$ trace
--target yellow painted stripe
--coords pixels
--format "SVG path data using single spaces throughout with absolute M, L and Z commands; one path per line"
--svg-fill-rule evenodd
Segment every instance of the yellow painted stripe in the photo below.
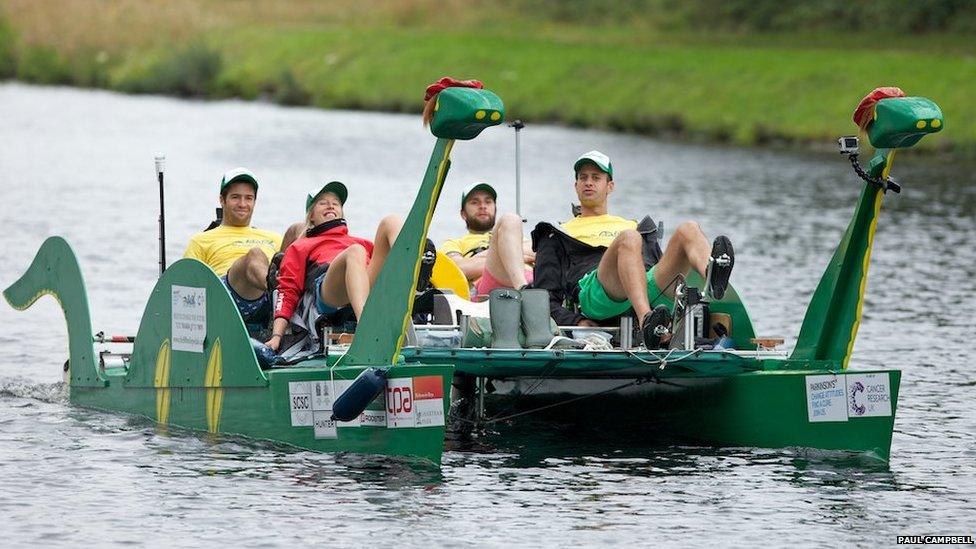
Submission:
M 168 423 L 168 419 L 171 401 L 171 389 L 169 388 L 170 366 L 171 358 L 170 347 L 170 343 L 168 339 L 164 339 L 158 351 L 157 356 L 154 377 L 154 387 L 156 387 L 156 421 L 164 425 Z
M 206 413 L 209 433 L 217 433 L 219 429 L 219 424 L 222 408 L 222 402 L 224 390 L 221 386 L 222 378 L 222 350 L 220 340 L 218 337 L 212 347 L 205 375 L 206 399 Z
M 866 250 L 862 266 L 862 276 L 859 287 L 859 293 L 854 322 L 852 328 L 848 346 L 842 365 L 842 369 L 847 369 L 852 355 L 854 344 L 861 320 L 867 281 L 867 277 L 874 237 L 884 192 L 879 190 L 875 199 L 873 217 L 869 229 Z M 889 175 L 897 149 L 889 150 L 881 177 L 886 180 Z
M 455 140 L 450 140 L 446 143 L 444 154 L 438 168 L 436 184 L 431 195 L 424 223 L 424 233 L 426 234 L 429 229 L 436 203 L 439 198 L 440 193 L 445 180 L 449 162 L 450 154 Z M 411 322 L 414 297 L 411 293 L 408 299 L 407 309 L 402 324 L 399 339 L 398 337 L 396 348 L 391 359 L 391 363 L 395 363 L 404 342 L 408 325 Z M 421 265 L 422 254 L 417 258 L 412 277 L 415 282 L 418 278 Z M 425 240 L 421 240 L 419 244 L 422 249 L 425 244 Z
M 867 246 L 862 265 L 862 276 L 860 282 L 858 300 L 855 315 L 855 319 L 852 327 L 847 350 L 842 365 L 842 369 L 847 369 L 852 353 L 854 344 L 861 320 L 871 254 L 876 227 L 884 193 L 878 189 L 875 199 L 873 217 L 869 227 L 867 242 Z
M 64 307 L 58 295 L 54 290 L 45 288 L 40 290 L 33 296 L 24 302 L 22 305 L 16 304 L 11 300 L 6 291 L 3 292 L 4 298 L 11 307 L 19 311 L 23 311 L 27 309 L 35 303 L 39 299 L 45 295 L 50 295 L 60 304 L 63 311 Z
M 885 166 L 882 173 L 882 179 L 887 179 L 890 173 L 893 162 L 893 159 L 898 149 L 894 149 L 889 151 L 886 161 Z

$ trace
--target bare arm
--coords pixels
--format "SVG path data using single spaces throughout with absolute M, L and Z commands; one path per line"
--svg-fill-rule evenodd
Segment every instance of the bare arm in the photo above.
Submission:
M 276 351 L 278 350 L 281 342 L 281 338 L 284 334 L 287 328 L 289 322 L 288 319 L 279 317 L 274 319 L 272 331 L 272 336 L 266 343 L 267 346 Z
M 447 254 L 458 266 L 464 274 L 468 281 L 474 281 L 481 277 L 484 271 L 487 257 L 487 249 L 471 257 L 465 257 L 459 253 L 453 252 Z

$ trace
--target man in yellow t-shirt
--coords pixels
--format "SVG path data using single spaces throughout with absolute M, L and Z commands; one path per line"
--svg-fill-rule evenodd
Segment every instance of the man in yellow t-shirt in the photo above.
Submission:
M 681 224 L 669 240 L 661 260 L 645 273 L 642 251 L 643 238 L 636 229 L 637 222 L 608 214 L 608 199 L 614 190 L 613 169 L 609 157 L 595 149 L 579 157 L 574 165 L 576 191 L 582 208 L 579 216 L 562 224 L 562 229 L 571 236 L 590 245 L 607 247 L 597 267 L 582 277 L 579 283 L 579 305 L 584 318 L 579 325 L 596 325 L 596 321 L 619 315 L 633 308 L 640 323 L 641 333 L 647 348 L 657 347 L 665 333 L 661 328 L 669 323 L 670 315 L 668 311 L 674 297 L 676 277 L 694 269 L 709 282 L 705 292 L 707 297 L 718 299 L 723 297 L 734 261 L 733 247 L 727 237 L 719 235 L 711 245 L 697 223 L 688 221 Z
M 258 189 L 257 179 L 252 172 L 244 168 L 237 168 L 224 173 L 219 186 L 220 202 L 223 212 L 221 226 L 193 235 L 183 257 L 196 259 L 210 266 L 226 285 L 246 324 L 264 324 L 271 320 L 271 304 L 267 289 L 267 279 L 270 260 L 282 247 L 282 237 L 274 232 L 258 229 L 250 226 Z
M 486 183 L 476 182 L 465 188 L 461 195 L 461 217 L 465 222 L 468 232 L 459 238 L 446 240 L 441 247 L 441 251 L 455 262 L 473 285 L 478 295 L 486 295 L 495 287 L 520 288 L 532 282 L 532 267 L 535 257 L 530 242 L 523 237 L 521 220 L 517 214 L 505 214 L 496 221 L 496 204 L 497 194 L 494 188 Z

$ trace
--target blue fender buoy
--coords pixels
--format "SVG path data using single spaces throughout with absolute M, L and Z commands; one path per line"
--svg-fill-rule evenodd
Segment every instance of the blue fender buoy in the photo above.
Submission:
M 386 383 L 387 370 L 373 367 L 365 369 L 342 394 L 337 398 L 333 404 L 332 420 L 343 421 L 350 421 L 358 417 L 375 398 L 385 389 Z

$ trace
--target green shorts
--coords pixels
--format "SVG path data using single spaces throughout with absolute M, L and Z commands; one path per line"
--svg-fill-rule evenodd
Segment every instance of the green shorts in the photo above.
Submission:
M 579 298 L 579 303 L 581 311 L 586 317 L 595 320 L 601 320 L 623 314 L 631 308 L 630 300 L 617 301 L 608 296 L 597 277 L 597 268 L 584 275 L 579 284 L 580 289 Z M 656 267 L 652 267 L 647 273 L 647 282 L 648 298 L 652 300 L 650 304 L 652 308 L 662 304 L 673 310 L 674 303 L 672 299 L 662 293 L 655 281 L 653 274 Z

